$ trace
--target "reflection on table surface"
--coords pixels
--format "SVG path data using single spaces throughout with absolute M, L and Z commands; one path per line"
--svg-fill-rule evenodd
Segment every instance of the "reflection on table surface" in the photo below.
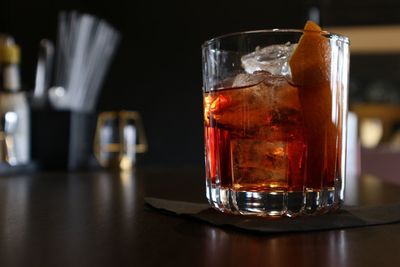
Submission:
M 382 226 L 292 234 L 262 235 L 215 227 L 195 221 L 162 213 L 152 210 L 143 203 L 144 195 L 171 199 L 195 201 L 205 201 L 203 173 L 202 169 L 187 169 L 185 170 L 140 170 L 133 174 L 100 172 L 90 173 L 49 173 L 4 177 L 0 178 L 0 266 L 148 266 L 161 265 L 186 266 L 188 262 L 195 266 L 231 266 L 237 264 L 273 266 L 279 264 L 285 266 L 309 266 L 315 263 L 323 263 L 328 266 L 365 265 L 380 265 L 391 264 L 400 257 L 396 252 L 400 242 L 400 225 L 396 224 Z M 359 178 L 347 178 L 346 202 L 351 205 L 378 205 L 383 203 L 400 202 L 400 187 L 384 182 L 373 176 L 363 176 Z M 380 254 L 377 258 L 367 250 Z M 382 245 L 390 239 L 391 246 Z

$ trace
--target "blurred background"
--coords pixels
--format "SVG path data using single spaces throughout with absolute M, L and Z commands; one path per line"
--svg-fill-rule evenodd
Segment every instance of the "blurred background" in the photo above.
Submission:
M 12 34 L 21 48 L 21 78 L 24 91 L 32 91 L 34 87 L 39 43 L 42 38 L 57 40 L 57 14 L 63 10 L 76 10 L 83 13 L 89 13 L 104 19 L 121 32 L 121 42 L 104 82 L 96 111 L 125 109 L 138 111 L 142 117 L 149 145 L 148 150 L 139 160 L 143 166 L 202 166 L 203 158 L 201 44 L 212 37 L 230 32 L 268 28 L 302 28 L 308 18 L 318 21 L 323 28 L 349 35 L 352 42 L 355 37 L 351 52 L 350 107 L 357 114 L 364 156 L 368 162 L 382 157 L 382 151 L 375 148 L 384 147 L 385 154 L 395 154 L 399 145 L 400 123 L 400 40 L 400 2 L 393 0 L 357 0 L 351 1 L 339 0 L 301 1 L 250 1 L 239 3 L 228 1 L 191 1 L 175 0 L 167 1 L 71 0 L 43 1 L 13 0 L 0 3 L 0 32 Z M 378 38 L 371 32 L 387 34 Z M 58 126 L 48 124 L 48 132 Z

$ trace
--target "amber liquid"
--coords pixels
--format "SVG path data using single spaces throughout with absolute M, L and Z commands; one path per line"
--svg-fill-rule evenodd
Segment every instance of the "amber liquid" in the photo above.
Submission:
M 206 161 L 206 175 L 212 184 L 217 184 L 221 187 L 237 191 L 258 192 L 287 192 L 308 190 L 317 191 L 323 188 L 334 187 L 335 179 L 338 171 L 341 142 L 339 135 L 340 114 L 332 114 L 336 111 L 332 107 L 332 97 L 330 91 L 322 90 L 323 96 L 316 96 L 326 100 L 321 103 L 314 103 L 315 96 L 309 96 L 304 88 L 298 88 L 288 83 L 284 78 L 272 76 L 259 83 L 251 86 L 236 88 L 228 88 L 204 93 L 204 126 Z

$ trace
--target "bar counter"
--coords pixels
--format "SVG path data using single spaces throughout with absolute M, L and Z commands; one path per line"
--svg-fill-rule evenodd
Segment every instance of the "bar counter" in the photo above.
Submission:
M 183 169 L 139 169 L 131 173 L 102 171 L 70 173 L 64 172 L 41 172 L 33 174 L 0 176 L 0 266 L 206 266 L 364 266 L 396 266 L 400 260 L 400 223 L 377 226 L 299 233 L 266 235 L 213 226 L 202 222 L 155 211 L 144 203 L 145 196 L 205 203 L 203 168 L 187 168 Z M 347 180 L 346 203 L 352 205 L 375 205 L 400 202 L 400 186 L 383 181 L 376 177 L 365 175 Z

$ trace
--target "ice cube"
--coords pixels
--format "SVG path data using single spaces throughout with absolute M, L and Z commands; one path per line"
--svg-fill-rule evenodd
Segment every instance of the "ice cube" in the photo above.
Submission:
M 272 75 L 268 72 L 264 71 L 257 71 L 251 74 L 245 73 L 238 74 L 234 79 L 232 87 L 240 87 L 256 85 L 270 77 Z
M 210 93 L 205 99 L 205 111 L 206 123 L 208 123 L 208 116 L 225 127 L 238 132 L 237 134 L 255 135 L 260 134 L 264 136 L 277 136 L 273 139 L 280 139 L 281 133 L 271 133 L 273 128 L 268 126 L 278 125 L 284 122 L 290 125 L 297 125 L 297 121 L 302 122 L 297 88 L 290 85 L 284 77 L 271 75 L 264 72 L 259 74 L 259 78 L 254 79 L 250 78 L 256 74 L 241 74 L 236 78 L 238 83 L 245 83 L 249 81 L 255 82 L 258 79 L 262 79 L 258 84 L 231 90 L 223 90 Z
M 233 181 L 236 187 L 272 187 L 279 184 L 284 185 L 287 181 L 286 179 L 287 175 L 288 162 L 287 151 L 287 143 L 280 141 L 276 142 L 265 139 L 231 139 L 232 159 Z
M 292 44 L 288 42 L 285 44 L 271 45 L 263 48 L 257 47 L 255 51 L 249 54 L 242 56 L 241 60 L 242 66 L 247 73 L 251 74 L 258 71 L 266 71 L 274 75 L 290 76 L 290 70 L 288 62 L 292 54 L 295 49 L 296 44 Z

